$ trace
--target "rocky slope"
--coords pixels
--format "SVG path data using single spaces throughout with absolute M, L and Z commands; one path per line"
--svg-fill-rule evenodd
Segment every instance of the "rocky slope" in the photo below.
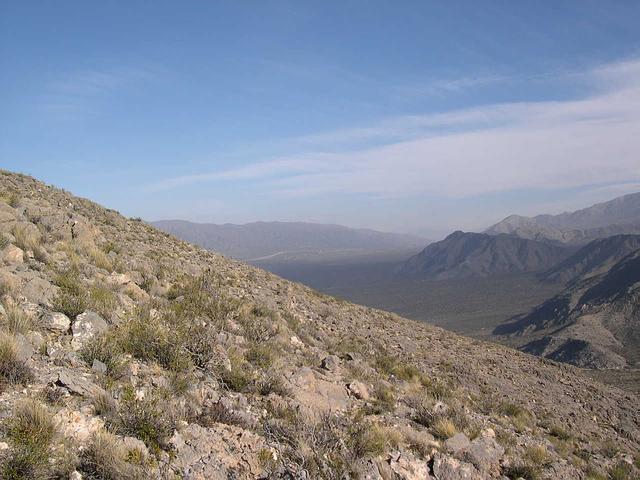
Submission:
M 257 478 L 478 479 L 637 478 L 640 434 L 638 396 L 593 381 L 574 367 L 554 363 L 496 345 L 464 338 L 431 326 L 337 300 L 170 237 L 160 231 L 25 176 L 0 171 L 0 292 L 2 301 L 0 347 L 0 477 L 5 478 L 200 479 Z
M 603 265 L 609 264 L 610 254 L 600 259 L 598 246 L 615 244 L 619 246 L 630 245 L 628 238 L 618 238 L 596 244 L 586 252 L 594 255 L 579 255 L 584 260 L 568 263 L 574 267 L 556 270 L 560 274 L 565 271 L 571 280 L 570 286 L 560 294 L 538 306 L 530 313 L 498 327 L 493 332 L 498 335 L 516 335 L 522 337 L 527 343 L 521 347 L 523 351 L 588 368 L 613 368 L 636 367 L 640 359 L 640 248 L 628 255 L 607 270 Z M 570 276 L 580 270 L 584 270 L 583 276 L 575 278 Z
M 257 222 L 240 225 L 230 224 L 214 224 L 196 223 L 178 220 L 164 220 L 151 223 L 156 227 L 180 238 L 210 250 L 242 260 L 285 260 L 289 258 L 302 258 L 321 259 L 333 256 L 362 255 L 377 252 L 416 252 L 424 245 L 425 240 L 416 236 L 387 233 L 366 229 L 354 229 L 343 226 L 297 222 Z
M 509 235 L 493 235 L 456 231 L 441 241 L 430 244 L 421 252 L 408 260 L 401 268 L 400 274 L 435 279 L 465 278 L 498 274 L 539 271 L 547 269 L 566 258 L 572 251 L 565 247 L 524 239 Z
M 484 232 L 492 235 L 509 234 L 523 238 L 541 241 L 550 241 L 578 245 L 583 245 L 595 239 L 622 234 L 640 234 L 640 192 L 620 197 L 573 212 L 569 212 L 556 215 L 540 215 L 533 217 L 528 217 L 513 215 L 490 227 Z
M 547 282 L 572 283 L 578 282 L 606 272 L 622 259 L 640 248 L 640 235 L 616 235 L 608 238 L 595 240 L 586 245 L 573 255 L 544 273 L 542 280 Z

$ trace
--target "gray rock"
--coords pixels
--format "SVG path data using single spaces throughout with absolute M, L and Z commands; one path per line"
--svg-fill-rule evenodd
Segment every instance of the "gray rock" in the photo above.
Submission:
M 477 470 L 472 464 L 461 461 L 447 455 L 437 452 L 433 458 L 433 465 L 432 469 L 436 479 L 441 480 L 483 480 L 489 478 Z
M 463 458 L 474 465 L 483 472 L 495 474 L 499 473 L 500 469 L 499 461 L 504 454 L 504 448 L 495 441 L 495 439 L 489 436 L 482 436 L 473 440 L 469 446 L 464 452 Z
M 329 371 L 335 371 L 338 369 L 340 362 L 339 358 L 335 355 L 329 355 L 322 360 L 321 367 L 326 370 Z
M 103 374 L 107 372 L 107 365 L 97 359 L 94 359 L 92 365 L 92 370 L 99 373 L 103 373 Z
M 57 333 L 67 333 L 71 325 L 71 321 L 65 314 L 58 312 L 50 312 L 43 315 L 42 320 L 43 326 L 48 330 Z
M 73 350 L 78 350 L 91 339 L 97 335 L 104 332 L 108 329 L 108 325 L 105 320 L 96 313 L 94 312 L 88 311 L 78 315 L 72 326 L 73 338 L 71 344 Z
M 99 395 L 105 395 L 106 393 L 103 389 L 85 377 L 80 373 L 74 370 L 68 369 L 63 369 L 59 374 L 57 384 L 64 387 L 72 393 L 82 396 L 89 397 L 95 397 Z
M 35 352 L 34 348 L 30 341 L 23 335 L 18 333 L 14 336 L 15 342 L 17 346 L 18 352 L 18 359 L 23 362 L 25 362 L 31 358 Z
M 445 441 L 445 446 L 448 451 L 454 454 L 456 454 L 462 450 L 464 450 L 468 448 L 470 444 L 470 441 L 464 433 L 460 432 Z

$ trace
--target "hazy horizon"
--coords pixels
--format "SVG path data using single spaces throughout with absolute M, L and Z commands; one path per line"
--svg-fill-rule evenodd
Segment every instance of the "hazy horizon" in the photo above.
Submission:
M 511 214 L 530 215 L 571 211 L 640 190 L 640 29 L 640 3 L 607 4 L 573 1 L 547 5 L 462 2 L 458 4 L 361 2 L 327 2 L 315 5 L 282 0 L 248 7 L 234 2 L 143 4 L 92 3 L 65 1 L 52 4 L 3 3 L 0 9 L 0 100 L 4 104 L 0 122 L 0 167 L 29 174 L 134 217 L 240 224 L 257 221 L 293 221 L 325 223 L 438 238 L 453 230 L 480 231 Z

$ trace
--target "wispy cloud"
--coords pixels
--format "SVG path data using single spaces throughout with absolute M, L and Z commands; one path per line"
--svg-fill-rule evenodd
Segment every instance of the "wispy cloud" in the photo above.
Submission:
M 73 119 L 83 118 L 87 115 L 94 113 L 99 109 L 101 103 L 109 100 L 125 89 L 155 77 L 155 72 L 151 69 L 139 67 L 119 67 L 117 68 L 93 69 L 80 70 L 57 75 L 46 83 L 44 96 L 39 104 L 40 109 L 55 115 L 60 118 Z
M 296 139 L 291 143 L 308 146 L 306 154 L 256 163 L 236 169 L 164 180 L 151 188 L 175 188 L 203 181 L 236 181 L 250 178 L 273 195 L 297 196 L 355 194 L 396 197 L 420 195 L 439 195 L 453 198 L 520 189 L 549 189 L 635 182 L 640 180 L 640 60 L 632 60 L 598 67 L 584 73 L 582 80 L 591 85 L 591 94 L 581 99 L 563 101 L 498 104 L 437 114 L 391 118 L 368 126 L 312 135 Z

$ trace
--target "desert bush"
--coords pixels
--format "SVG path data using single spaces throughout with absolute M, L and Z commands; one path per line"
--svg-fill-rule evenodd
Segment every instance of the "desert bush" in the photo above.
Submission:
M 6 314 L 2 320 L 3 328 L 12 333 L 19 333 L 24 334 L 31 330 L 33 326 L 32 319 L 24 311 L 17 307 L 13 306 L 5 308 Z
M 34 378 L 31 369 L 19 357 L 19 353 L 18 346 L 14 337 L 6 332 L 0 332 L 0 377 L 6 382 L 10 384 L 24 384 L 30 382 Z
M 112 434 L 105 431 L 100 431 L 93 435 L 87 448 L 82 452 L 80 468 L 85 475 L 90 479 L 103 480 L 116 480 L 125 479 L 136 480 L 146 478 L 141 468 L 128 462 L 127 459 L 129 453 L 123 444 Z
M 211 427 L 217 423 L 245 427 L 247 427 L 247 422 L 242 416 L 224 406 L 222 403 L 218 402 L 204 409 L 201 414 L 197 417 L 197 423 L 205 427 Z
M 549 455 L 547 449 L 545 445 L 536 445 L 534 446 L 530 446 L 526 448 L 524 453 L 524 457 L 530 464 L 542 466 L 547 464 L 549 459 Z
M 105 318 L 112 318 L 114 312 L 118 306 L 118 301 L 116 296 L 112 289 L 106 285 L 94 284 L 89 287 L 88 292 L 87 305 L 88 309 L 95 311 Z
M 119 378 L 122 374 L 124 363 L 121 347 L 114 335 L 107 333 L 89 340 L 81 349 L 79 353 L 80 358 L 90 367 L 95 359 L 105 364 L 107 368 L 106 374 L 113 378 Z
M 631 480 L 633 472 L 633 467 L 629 464 L 624 461 L 620 461 L 609 470 L 608 475 L 610 480 Z
M 119 338 L 122 349 L 137 358 L 144 361 L 154 361 L 166 368 L 173 371 L 179 371 L 188 369 L 190 365 L 190 357 L 183 347 L 183 337 L 164 322 L 161 315 L 152 315 L 148 308 L 142 308 L 119 329 Z
M 81 279 L 78 272 L 74 269 L 70 269 L 59 273 L 54 279 L 54 283 L 59 287 L 59 291 L 53 300 L 53 307 L 55 311 L 62 312 L 72 319 L 87 310 L 89 304 L 86 292 L 86 288 Z
M 237 392 L 247 392 L 252 388 L 255 377 L 253 367 L 238 354 L 232 353 L 228 356 L 232 368 L 228 369 L 223 365 L 217 365 L 215 369 L 218 379 L 224 388 Z
M 266 343 L 277 335 L 278 331 L 278 325 L 275 318 L 275 314 L 269 310 L 264 310 L 257 307 L 252 307 L 250 315 L 243 316 L 238 320 L 243 332 L 243 336 L 251 343 L 258 344 Z
M 16 225 L 12 232 L 15 239 L 14 244 L 18 247 L 25 251 L 30 250 L 34 252 L 40 248 L 41 242 L 41 237 L 39 231 L 34 228 L 29 228 L 25 225 Z
M 355 424 L 347 431 L 347 446 L 351 454 L 356 458 L 373 457 L 383 453 L 386 442 L 386 437 L 384 429 L 372 423 L 356 420 Z
M 443 439 L 447 439 L 455 435 L 458 431 L 456 425 L 452 419 L 444 417 L 440 417 L 432 424 L 430 429 L 433 434 L 436 438 Z
M 503 475 L 512 480 L 516 480 L 521 478 L 525 480 L 537 480 L 539 477 L 539 472 L 538 468 L 532 465 L 524 463 L 509 466 L 502 471 Z
M 373 399 L 365 408 L 367 414 L 380 414 L 393 411 L 395 409 L 396 399 L 393 389 L 381 382 L 379 382 L 374 387 L 373 392 Z
M 534 420 L 533 414 L 526 409 L 518 405 L 508 402 L 504 402 L 498 407 L 497 412 L 510 418 L 513 426 L 519 432 L 524 431 L 527 427 L 531 427 L 535 423 Z
M 13 449 L 12 456 L 1 466 L 2 478 L 7 480 L 28 478 L 37 480 L 44 479 L 49 477 L 51 446 L 57 433 L 56 426 L 50 413 L 44 406 L 33 400 L 29 399 L 18 403 L 6 427 L 7 437 L 11 442 Z
M 123 395 L 114 420 L 110 418 L 110 422 L 121 434 L 134 436 L 140 439 L 151 449 L 158 450 L 163 446 L 175 427 L 174 422 L 170 414 L 170 409 L 166 408 L 166 399 L 162 399 L 156 394 L 150 394 L 142 399 L 136 399 L 133 391 L 128 391 Z
M 286 385 L 283 376 L 272 369 L 268 371 L 264 372 L 256 383 L 256 391 L 261 395 L 266 396 L 272 393 L 285 397 L 289 395 L 290 392 Z
M 267 368 L 272 365 L 277 355 L 277 346 L 272 344 L 252 344 L 245 353 L 245 359 L 253 365 L 262 368 Z

